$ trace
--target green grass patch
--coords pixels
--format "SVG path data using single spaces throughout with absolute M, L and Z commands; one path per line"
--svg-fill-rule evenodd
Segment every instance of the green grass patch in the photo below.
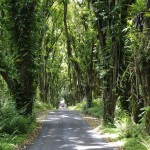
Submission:
M 114 128 L 103 126 L 101 124 L 100 128 L 102 132 L 103 130 L 103 133 L 118 134 L 119 133 L 119 129 L 118 128 Z

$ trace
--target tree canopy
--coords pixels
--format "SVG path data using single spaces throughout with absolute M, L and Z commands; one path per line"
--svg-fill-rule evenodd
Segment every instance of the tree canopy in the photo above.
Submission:
M 12 98 L 15 103 L 16 109 L 21 115 L 31 115 L 37 94 L 40 100 L 47 103 L 51 103 L 54 107 L 58 107 L 58 103 L 63 97 L 68 105 L 74 105 L 85 100 L 87 108 L 92 107 L 93 103 L 93 99 L 99 98 L 103 99 L 104 108 L 103 121 L 106 125 L 114 122 L 116 106 L 119 102 L 119 107 L 127 112 L 133 119 L 135 123 L 139 123 L 142 117 L 145 121 L 146 130 L 150 135 L 150 45 L 150 0 L 146 1 L 142 0 L 87 0 L 26 0 L 14 1 L 16 0 L 1 0 L 0 4 L 0 68 L 1 82 L 3 81 Z

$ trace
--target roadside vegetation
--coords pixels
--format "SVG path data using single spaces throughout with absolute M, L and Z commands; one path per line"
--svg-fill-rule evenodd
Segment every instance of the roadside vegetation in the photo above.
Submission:
M 91 108 L 87 108 L 85 100 L 83 102 L 79 103 L 75 106 L 68 108 L 70 109 L 78 111 L 82 114 L 83 113 L 84 114 L 92 117 L 96 117 L 99 121 L 99 131 L 100 133 L 106 135 L 104 136 L 107 141 L 114 142 L 119 142 L 119 144 L 123 150 L 149 150 L 150 148 L 150 138 L 146 132 L 145 129 L 145 125 L 142 120 L 141 124 L 135 124 L 127 112 L 121 110 L 120 105 L 121 104 L 117 104 L 115 122 L 112 126 L 112 124 L 106 125 L 103 124 L 103 106 L 102 99 L 95 99 L 94 101 L 93 99 L 93 104 Z M 93 120 L 90 121 L 90 119 L 86 119 L 86 117 L 83 117 L 88 124 L 92 126 L 93 126 Z
M 11 102 L 7 103 L 6 105 L 5 103 L 5 107 L 3 107 L 0 113 L 0 150 L 15 150 L 19 148 L 26 140 L 28 142 L 24 144 L 32 144 L 29 142 L 34 142 L 34 139 L 32 140 L 33 137 L 31 136 L 39 134 L 38 133 L 40 131 L 35 129 L 43 126 L 42 125 L 42 124 L 36 121 L 36 117 L 40 116 L 44 114 L 45 115 L 48 113 L 45 113 L 53 108 L 47 104 L 43 103 L 40 102 L 40 107 L 38 102 L 35 107 L 35 111 L 32 116 L 26 117 L 19 115 L 18 112 L 16 112 L 14 108 L 14 104 Z M 32 134 L 34 135 L 29 135 Z M 43 117 L 42 119 L 44 119 Z M 35 133 L 36 131 L 37 133 Z M 36 138 L 35 136 L 34 138 Z
M 150 0 L 23 0 L 19 1 L 11 0 L 0 0 L 0 141 L 1 149 L 10 146 L 4 149 L 10 149 L 25 138 L 26 134 L 35 128 L 36 124 L 35 119 L 35 113 L 49 109 L 58 108 L 59 100 L 64 99 L 68 106 L 75 106 L 85 113 L 99 117 L 103 126 L 110 127 L 102 131 L 111 131 L 118 134 L 117 140 L 122 140 L 128 149 L 134 145 L 141 149 L 145 147 L 149 150 L 150 122 Z M 101 97 L 101 101 L 96 101 L 99 97 Z M 84 100 L 83 104 L 77 104 Z
M 15 108 L 15 105 L 11 98 L 11 97 L 7 91 L 5 94 L 4 92 L 2 98 L 1 96 L 1 100 L 0 107 L 1 105 L 0 114 L 0 150 L 18 150 L 21 145 L 26 141 L 27 141 L 27 144 L 32 144 L 29 142 L 33 142 L 32 139 L 35 134 L 37 135 L 38 133 L 40 131 L 36 130 L 36 128 L 40 128 L 38 127 L 43 125 L 39 123 L 36 120 L 36 119 L 38 115 L 54 108 L 49 104 L 44 103 L 37 100 L 36 100 L 34 108 L 33 115 L 31 116 L 23 116 L 18 113 Z M 32 135 L 30 137 L 30 134 L 34 134 Z M 36 132 L 38 132 L 37 133 L 33 133 Z

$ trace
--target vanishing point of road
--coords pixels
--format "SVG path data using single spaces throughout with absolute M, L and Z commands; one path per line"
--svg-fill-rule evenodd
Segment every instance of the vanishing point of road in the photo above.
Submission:
M 98 133 L 92 131 L 91 129 L 86 123 L 80 116 L 77 112 L 68 110 L 59 110 L 55 111 L 51 111 L 48 115 L 44 122 L 44 125 L 40 133 L 35 142 L 29 149 L 30 150 L 117 150 L 117 149 L 113 144 L 109 143 L 108 143 L 101 138 Z

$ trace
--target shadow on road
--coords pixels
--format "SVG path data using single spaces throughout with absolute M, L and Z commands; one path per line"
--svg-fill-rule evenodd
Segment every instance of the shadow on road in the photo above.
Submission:
M 43 121 L 45 122 L 43 128 L 34 145 L 31 146 L 30 150 L 103 150 L 113 150 L 117 149 L 115 145 L 112 143 L 108 143 L 101 138 L 100 135 L 94 132 L 88 127 L 86 123 L 76 112 L 67 110 L 57 110 L 59 111 L 54 111 L 49 113 L 47 119 Z

